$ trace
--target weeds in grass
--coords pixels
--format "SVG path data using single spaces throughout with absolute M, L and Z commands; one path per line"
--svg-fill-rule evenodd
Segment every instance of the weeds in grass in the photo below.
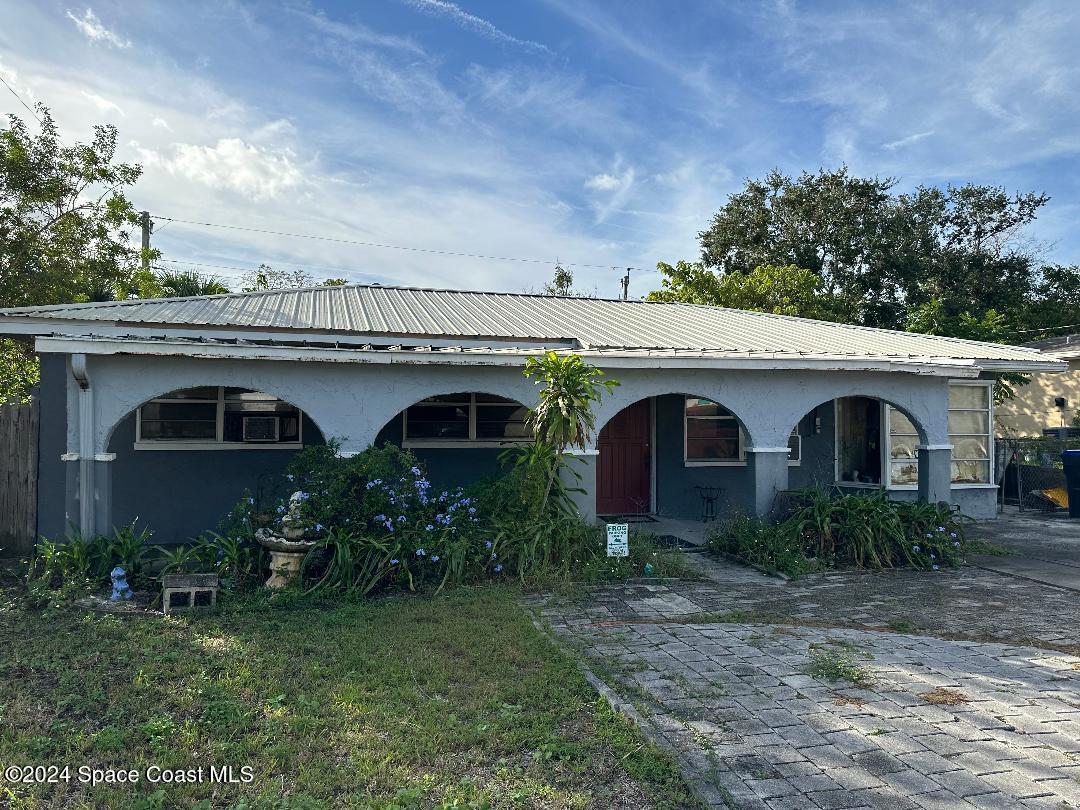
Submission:
M 905 633 L 912 633 L 918 628 L 912 621 L 902 618 L 892 618 L 887 623 L 887 627 L 894 632 Z

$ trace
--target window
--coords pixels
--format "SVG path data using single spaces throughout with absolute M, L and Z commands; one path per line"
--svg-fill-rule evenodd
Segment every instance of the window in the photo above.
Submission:
M 745 435 L 734 415 L 720 404 L 704 398 L 684 397 L 684 463 L 691 466 L 700 465 L 733 465 L 745 463 Z M 801 458 L 801 438 L 797 424 L 789 440 L 789 465 L 799 465 Z
M 989 484 L 991 480 L 990 452 L 992 448 L 991 421 L 991 388 L 986 384 L 975 385 L 955 384 L 950 386 L 949 415 L 949 435 L 952 446 L 952 482 L 956 484 Z
M 532 434 L 526 424 L 528 409 L 514 400 L 481 393 L 459 393 L 433 397 L 413 405 L 404 412 L 403 446 L 417 447 L 467 443 L 496 445 L 531 440 Z
M 983 485 L 991 483 L 992 419 L 991 385 L 981 383 L 951 383 L 949 391 L 948 427 L 952 453 L 951 480 L 954 485 Z M 888 433 L 889 484 L 898 487 L 915 487 L 918 483 L 918 434 L 910 420 L 895 408 L 887 407 Z
M 136 422 L 136 449 L 209 449 L 270 447 L 279 449 L 302 447 L 302 413 L 295 407 L 270 395 L 239 388 L 215 386 L 179 390 L 146 403 L 138 408 Z
M 917 447 L 920 442 L 917 430 L 907 416 L 890 406 L 887 410 L 887 417 L 889 421 L 889 484 L 895 486 L 918 486 L 918 456 Z
M 685 423 L 685 461 L 689 463 L 710 464 L 736 464 L 745 462 L 743 433 L 736 418 L 724 407 L 708 399 L 686 397 L 684 405 Z

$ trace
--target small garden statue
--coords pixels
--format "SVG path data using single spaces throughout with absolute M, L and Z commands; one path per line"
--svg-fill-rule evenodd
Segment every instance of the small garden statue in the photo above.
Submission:
M 306 492 L 296 491 L 289 498 L 287 504 L 279 507 L 278 511 L 282 513 L 280 535 L 266 528 L 259 529 L 256 533 L 256 541 L 270 552 L 271 558 L 270 565 L 271 575 L 266 584 L 266 588 L 277 589 L 285 587 L 299 578 L 304 557 L 316 545 L 314 540 L 304 539 L 309 527 L 302 514 L 302 506 L 309 496 Z
M 126 579 L 127 575 L 126 571 L 122 567 L 118 566 L 110 571 L 110 576 L 112 584 L 112 593 L 110 597 L 112 601 L 127 601 L 132 599 L 134 594 Z

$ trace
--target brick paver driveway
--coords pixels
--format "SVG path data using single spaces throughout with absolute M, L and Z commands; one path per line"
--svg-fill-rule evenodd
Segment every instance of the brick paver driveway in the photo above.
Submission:
M 677 752 L 687 774 L 711 806 L 744 808 L 955 807 L 1080 807 L 1080 656 L 1080 626 L 1075 593 L 971 568 L 945 573 L 839 574 L 783 584 L 737 566 L 708 563 L 710 581 L 639 582 L 597 589 L 569 598 L 540 600 L 543 617 L 563 640 L 581 650 L 592 668 L 644 717 L 648 727 Z M 812 663 L 847 662 L 861 686 L 842 679 L 831 683 Z

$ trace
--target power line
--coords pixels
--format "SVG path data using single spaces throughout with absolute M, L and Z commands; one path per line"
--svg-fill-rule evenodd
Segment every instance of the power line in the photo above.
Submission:
M 36 112 L 30 107 L 26 103 L 22 98 L 4 79 L 2 75 L 0 75 L 0 81 L 15 97 L 26 110 L 37 120 L 39 124 L 44 124 L 38 116 Z
M 307 234 L 293 233 L 216 223 L 193 221 L 156 215 L 153 219 L 205 227 L 210 227 L 294 238 L 310 239 L 358 246 L 380 248 L 431 254 L 496 261 L 509 261 L 525 263 L 552 265 L 556 261 L 544 259 L 501 256 L 388 244 Z M 650 272 L 639 268 L 626 268 L 615 265 L 607 265 L 573 262 L 561 262 L 563 266 L 599 269 L 620 270 L 630 269 L 641 272 Z

